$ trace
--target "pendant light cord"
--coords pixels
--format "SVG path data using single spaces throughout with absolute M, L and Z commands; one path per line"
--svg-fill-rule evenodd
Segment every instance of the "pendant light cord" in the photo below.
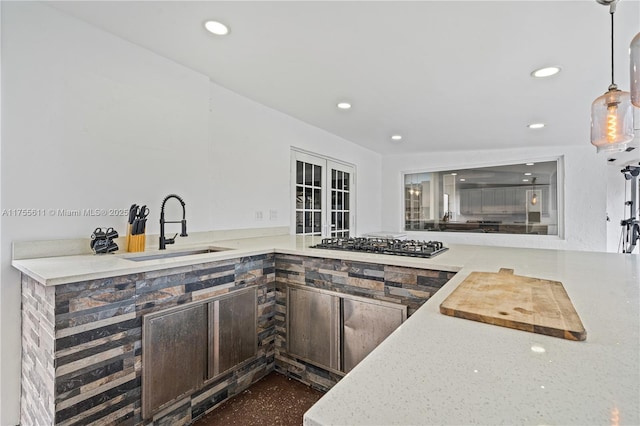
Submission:
M 615 85 L 614 80 L 614 18 L 615 8 L 611 6 L 610 10 L 611 20 L 611 86 Z

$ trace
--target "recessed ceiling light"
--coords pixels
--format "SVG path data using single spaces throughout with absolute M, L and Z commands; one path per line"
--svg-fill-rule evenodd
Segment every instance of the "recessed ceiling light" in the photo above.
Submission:
M 528 166 L 532 166 L 536 163 L 530 162 L 525 164 Z
M 542 78 L 552 76 L 560 72 L 562 68 L 555 66 L 551 66 L 553 67 L 547 67 L 535 70 L 531 73 L 532 76 L 538 78 Z
M 351 104 L 347 102 L 341 102 L 337 104 L 337 107 L 340 109 L 349 109 L 351 108 Z
M 529 124 L 527 127 L 531 129 L 538 129 L 546 127 L 544 123 L 531 123 L 533 124 Z
M 391 138 L 392 140 L 397 141 L 401 140 L 402 138 L 402 136 L 400 135 L 392 135 Z
M 530 176 L 533 174 L 529 172 L 528 172 L 523 174 L 526 176 Z
M 459 181 L 462 182 L 466 181 L 466 179 L 464 178 L 460 178 Z
M 528 179 L 522 179 L 523 182 L 527 182 L 530 180 Z
M 227 35 L 229 32 L 229 28 L 225 25 L 219 22 L 215 21 L 207 21 L 204 25 L 207 30 L 212 33 L 216 35 Z
M 457 176 L 457 173 L 451 173 L 452 176 Z

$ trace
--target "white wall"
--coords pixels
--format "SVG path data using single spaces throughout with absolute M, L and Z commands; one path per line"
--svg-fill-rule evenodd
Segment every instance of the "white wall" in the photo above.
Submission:
M 15 425 L 19 422 L 20 372 L 20 276 L 10 265 L 11 241 L 22 240 L 88 237 L 96 226 L 113 226 L 121 233 L 125 233 L 125 217 L 59 217 L 50 215 L 49 209 L 126 208 L 132 203 L 148 204 L 151 209 L 148 233 L 157 233 L 160 204 L 164 196 L 175 191 L 186 200 L 189 231 L 278 226 L 289 225 L 289 149 L 295 146 L 356 164 L 358 175 L 358 231 L 365 232 L 380 229 L 380 182 L 381 156 L 221 88 L 202 75 L 52 9 L 45 4 L 30 2 L 2 2 L 2 124 L 0 202 L 3 209 L 45 209 L 44 217 L 2 217 L 0 223 L 0 360 L 0 425 Z M 264 210 L 263 221 L 255 221 L 255 210 Z M 277 210 L 277 219 L 269 220 L 269 210 Z
M 402 172 L 436 171 L 487 165 L 542 160 L 564 155 L 564 188 L 558 188 L 564 192 L 565 228 L 564 237 L 523 235 L 459 233 L 438 233 L 412 232 L 407 233 L 413 238 L 438 240 L 448 243 L 475 244 L 598 251 L 605 251 L 607 246 L 606 213 L 606 157 L 595 153 L 595 149 L 586 141 L 584 146 L 574 147 L 562 146 L 543 149 L 532 148 L 494 151 L 460 152 L 441 152 L 428 154 L 387 156 L 383 160 L 383 184 L 382 224 L 384 229 L 397 230 L 403 229 L 402 204 L 402 189 L 401 176 Z
M 2 307 L 4 304 L 4 292 L 1 291 L 1 278 L 0 281 L 0 341 L 2 336 L 2 329 L 4 328 L 3 313 Z M 2 6 L 0 3 L 0 82 L 2 81 L 2 40 L 3 42 L 1 29 L 2 27 Z M 7 411 L 5 408 L 3 411 L 3 405 L 1 401 L 3 401 L 5 396 L 5 388 L 4 390 L 0 384 L 0 424 L 3 424 L 3 412 Z M 1 179 L 2 171 L 2 145 L 0 142 L 0 212 L 3 208 Z M 2 243 L 2 227 L 0 223 L 0 268 L 2 267 L 4 247 Z M 0 381 L 3 376 L 2 367 L 5 363 L 4 354 L 0 349 Z M 3 102 L 0 102 L 0 135 L 2 135 L 2 106 Z M 1 82 L 0 84 L 0 99 L 2 99 L 2 92 L 3 84 Z M 0 217 L 0 221 L 1 223 L 1 215 Z
M 380 230 L 379 207 L 381 203 L 380 179 L 381 161 L 380 155 L 349 142 L 245 98 L 212 83 L 211 88 L 212 113 L 210 117 L 213 156 L 215 161 L 211 191 L 214 206 L 212 212 L 212 229 L 272 226 L 290 226 L 290 151 L 292 146 L 355 164 L 357 171 L 357 234 Z M 277 220 L 270 220 L 269 210 L 277 210 Z M 263 220 L 256 220 L 255 211 L 263 211 Z

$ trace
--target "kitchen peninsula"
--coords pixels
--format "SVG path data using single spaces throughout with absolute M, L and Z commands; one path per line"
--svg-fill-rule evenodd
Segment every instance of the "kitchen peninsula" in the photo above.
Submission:
M 66 284 L 176 268 L 186 268 L 210 262 L 252 258 L 266 263 L 270 255 L 299 256 L 411 268 L 458 272 L 389 337 L 327 393 L 305 416 L 305 425 L 358 424 L 602 424 L 607 423 L 640 424 L 640 328 L 639 291 L 640 265 L 639 256 L 601 253 L 456 245 L 449 245 L 449 250 L 429 260 L 371 254 L 340 252 L 309 248 L 317 239 L 284 235 L 270 237 L 215 241 L 209 244 L 230 250 L 172 258 L 134 262 L 121 255 L 94 256 L 85 255 L 13 260 L 13 265 L 41 292 Z M 440 315 L 438 305 L 473 271 L 497 272 L 500 268 L 513 268 L 518 275 L 561 281 L 587 331 L 587 341 L 577 342 Z M 266 266 L 260 273 L 274 274 L 272 267 Z

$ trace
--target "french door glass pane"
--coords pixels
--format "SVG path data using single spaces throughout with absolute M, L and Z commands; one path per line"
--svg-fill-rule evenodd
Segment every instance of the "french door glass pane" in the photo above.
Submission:
M 322 186 L 321 181 L 321 167 L 317 165 L 314 165 L 313 176 L 313 186 L 317 187 L 321 187 Z
M 312 213 L 310 212 L 305 212 L 304 226 L 304 230 L 305 234 L 310 234 L 312 231 Z
M 304 213 L 300 211 L 296 212 L 296 233 L 301 235 L 304 231 L 303 224 L 304 226 Z
M 305 163 L 305 177 L 304 184 L 307 185 L 312 185 L 312 183 L 313 165 L 308 163 Z
M 312 199 L 311 188 L 305 188 L 305 199 L 304 208 L 308 210 L 311 209 L 311 201 Z
M 297 186 L 296 189 L 296 209 L 298 210 L 303 209 L 304 203 L 304 188 L 301 186 Z
M 296 165 L 296 233 L 308 235 L 322 235 L 322 210 L 323 206 L 322 195 L 322 167 L 308 162 L 297 160 Z
M 350 219 L 350 209 L 349 204 L 350 194 L 349 190 L 351 177 L 350 173 L 340 170 L 332 168 L 331 173 L 331 237 L 349 237 Z
M 321 212 L 314 212 L 313 215 L 313 232 L 319 234 L 321 231 Z
M 348 165 L 312 155 L 293 151 L 292 158 L 292 181 L 295 181 L 293 189 L 295 193 L 294 214 L 295 223 L 293 227 L 296 234 L 338 237 L 346 237 L 355 232 L 355 226 L 352 222 L 355 205 L 352 189 L 355 169 Z
M 313 208 L 317 210 L 320 210 L 322 206 L 321 193 L 321 192 L 320 188 L 315 188 L 313 189 L 314 193 L 313 198 L 314 202 L 313 204 Z
M 305 183 L 303 182 L 304 170 L 304 163 L 300 162 L 297 162 L 296 173 L 296 183 L 299 185 Z

